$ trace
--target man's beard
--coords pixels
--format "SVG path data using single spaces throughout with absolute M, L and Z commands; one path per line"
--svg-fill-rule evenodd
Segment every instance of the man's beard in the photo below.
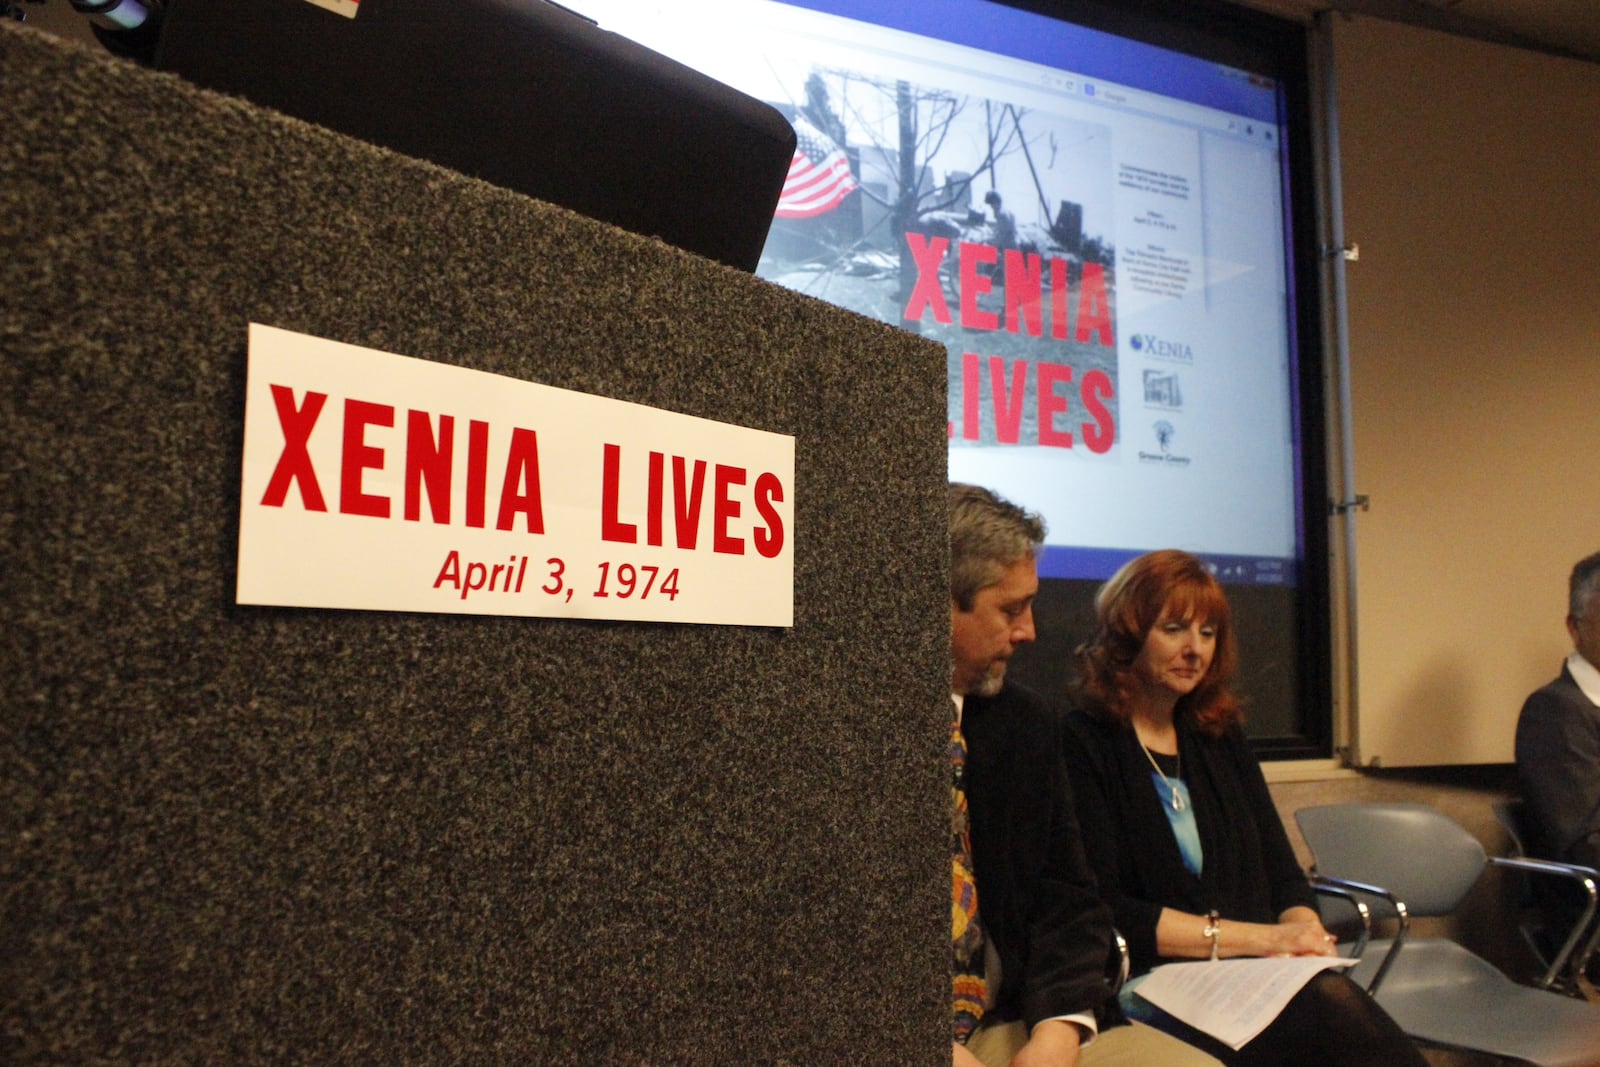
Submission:
M 998 694 L 1003 687 L 1005 675 L 1008 663 L 1006 659 L 999 659 L 990 664 L 985 673 L 971 689 L 971 695 L 983 697 L 992 697 Z

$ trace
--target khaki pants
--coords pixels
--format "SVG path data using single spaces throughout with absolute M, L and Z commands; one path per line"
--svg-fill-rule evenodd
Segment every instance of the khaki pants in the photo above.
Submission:
M 1204 1052 L 1144 1024 L 1135 1023 L 1105 1030 L 1079 1055 L 1078 1067 L 1219 1067 L 1219 1061 Z M 968 1041 L 967 1048 L 988 1067 L 1007 1067 L 1011 1059 L 1026 1042 L 1027 1032 L 1023 1023 L 1018 1021 L 980 1027 Z

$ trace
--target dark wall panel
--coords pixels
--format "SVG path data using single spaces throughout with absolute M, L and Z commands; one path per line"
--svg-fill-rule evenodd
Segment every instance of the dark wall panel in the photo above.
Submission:
M 403 1063 L 933 1063 L 947 1054 L 946 690 L 944 356 L 937 346 L 573 214 L 226 99 L 28 29 L 0 25 L 0 575 L 0 1062 Z M 796 624 L 792 630 L 245 608 L 233 604 L 246 324 L 251 321 L 796 436 Z

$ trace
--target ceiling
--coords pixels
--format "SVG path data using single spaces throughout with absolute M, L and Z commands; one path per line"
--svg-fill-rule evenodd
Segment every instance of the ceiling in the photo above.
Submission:
M 1255 1 L 1255 5 L 1306 14 L 1329 9 L 1346 13 L 1393 20 L 1588 61 L 1600 63 L 1600 0 L 1272 0 L 1265 2 Z

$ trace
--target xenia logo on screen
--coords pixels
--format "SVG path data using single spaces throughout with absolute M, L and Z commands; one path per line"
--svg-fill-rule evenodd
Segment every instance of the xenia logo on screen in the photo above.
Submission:
M 1129 340 L 1130 347 L 1133 351 L 1152 357 L 1192 363 L 1195 357 L 1192 346 L 1184 342 L 1161 338 L 1153 334 L 1134 334 Z

